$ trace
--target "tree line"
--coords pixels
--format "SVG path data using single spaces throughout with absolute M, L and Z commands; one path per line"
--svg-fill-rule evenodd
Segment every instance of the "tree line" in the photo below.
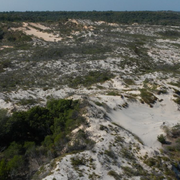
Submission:
M 166 11 L 114 11 L 63 11 L 37 11 L 15 12 L 11 11 L 13 12 L 0 12 L 0 22 L 4 22 L 8 21 L 13 22 L 25 22 L 23 21 L 38 22 L 59 21 L 69 18 L 82 19 L 90 19 L 94 21 L 105 21 L 113 23 L 132 24 L 132 23 L 147 24 L 169 25 L 179 25 L 180 23 L 180 12 Z

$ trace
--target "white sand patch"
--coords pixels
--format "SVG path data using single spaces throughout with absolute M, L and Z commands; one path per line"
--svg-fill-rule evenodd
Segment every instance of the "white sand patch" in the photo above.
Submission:
M 77 20 L 73 19 L 69 19 L 65 24 L 68 24 L 66 23 L 70 22 L 74 23 L 78 25 L 79 24 Z
M 37 29 L 30 26 L 29 27 L 29 23 L 24 22 L 23 25 L 23 27 L 15 28 L 10 28 L 13 30 L 17 30 L 22 31 L 26 34 L 28 35 L 32 35 L 38 38 L 42 39 L 46 41 L 50 41 L 52 42 L 57 41 L 61 41 L 62 39 L 62 38 L 58 36 L 60 35 L 54 35 L 54 34 L 41 31 L 40 31 Z M 47 27 L 41 26 L 37 23 L 38 24 L 34 23 L 30 23 L 30 25 L 36 26 L 36 27 L 41 29 L 42 27 L 43 29 Z
M 98 25 L 105 24 L 107 23 L 104 21 L 97 21 L 94 23 Z
M 139 103 L 131 103 L 128 108 L 118 109 L 118 105 L 122 104 L 122 100 L 118 97 L 111 98 L 105 96 L 101 96 L 110 108 L 114 109 L 116 106 L 116 110 L 112 110 L 112 112 L 108 114 L 112 121 L 118 124 L 140 137 L 147 146 L 154 148 L 160 148 L 161 144 L 157 141 L 157 136 L 160 134 L 164 133 L 161 127 L 164 122 L 169 126 L 172 126 L 180 122 L 180 115 L 178 110 L 177 109 L 177 105 L 171 100 L 169 95 L 163 95 L 163 102 L 159 102 L 152 108 L 151 108 L 147 105 Z
M 10 112 L 13 108 L 13 104 L 11 102 L 7 102 L 2 99 L 0 99 L 0 109 L 8 109 Z
M 50 28 L 43 25 L 39 23 L 28 23 L 31 25 L 35 27 L 39 28 L 43 30 L 50 30 Z
M 111 26 L 115 27 L 120 26 L 116 23 L 108 23 L 109 26 Z
M 28 27 L 28 23 L 23 23 L 23 27 L 26 28 L 24 31 L 27 35 L 33 35 L 39 38 L 41 38 L 45 40 L 46 41 L 54 41 L 52 42 L 56 41 L 60 41 L 63 39 L 61 38 L 49 33 L 39 31 L 36 29 L 29 26 Z
M 2 50 L 6 48 L 15 48 L 12 46 L 2 46 L 1 45 L 0 50 Z

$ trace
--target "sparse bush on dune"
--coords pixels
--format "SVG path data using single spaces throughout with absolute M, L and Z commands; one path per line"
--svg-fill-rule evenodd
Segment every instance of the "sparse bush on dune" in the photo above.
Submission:
M 149 105 L 151 106 L 156 102 L 158 98 L 155 96 L 150 92 L 145 89 L 140 89 L 141 94 L 140 95 L 143 101 Z
M 164 135 L 162 134 L 158 136 L 157 139 L 161 144 L 166 144 L 166 139 Z

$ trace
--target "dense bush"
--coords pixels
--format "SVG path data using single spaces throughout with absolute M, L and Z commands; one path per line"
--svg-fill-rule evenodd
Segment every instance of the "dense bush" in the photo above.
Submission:
M 79 101 L 67 100 L 62 99 L 60 100 L 52 100 L 48 102 L 46 107 L 41 107 L 37 106 L 32 108 L 27 111 L 23 111 L 15 112 L 9 117 L 6 110 L 0 110 L 0 170 L 0 180 L 12 179 L 16 179 L 17 176 L 24 176 L 28 168 L 28 164 L 31 159 L 36 159 L 40 164 L 43 163 L 42 156 L 55 157 L 61 149 L 65 146 L 68 141 L 67 135 L 75 128 L 82 123 L 84 119 L 80 116 L 79 109 Z M 26 165 L 23 164 L 26 162 Z
M 4 33 L 4 32 L 0 27 L 0 40 L 3 39 Z
M 160 143 L 165 144 L 166 143 L 166 139 L 163 134 L 162 134 L 157 137 L 157 138 Z

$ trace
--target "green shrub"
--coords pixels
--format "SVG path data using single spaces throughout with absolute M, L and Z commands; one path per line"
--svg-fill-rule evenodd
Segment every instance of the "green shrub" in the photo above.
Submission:
M 92 85 L 93 84 L 97 83 L 101 83 L 111 79 L 111 78 L 115 76 L 112 73 L 104 71 L 100 72 L 102 71 L 90 71 L 87 75 L 83 76 L 79 76 L 74 78 L 75 79 L 70 80 L 69 85 L 69 86 L 73 88 L 77 88 L 78 85 L 82 85 L 87 87 Z
M 103 106 L 103 104 L 98 101 L 97 101 L 94 103 L 98 106 Z
M 9 180 L 8 173 L 9 175 L 9 170 L 7 166 L 7 164 L 5 160 L 6 159 L 2 159 L 0 162 L 0 179 L 3 180 Z
M 107 95 L 112 96 L 120 96 L 120 94 L 118 92 L 114 91 L 109 91 L 107 94 Z
M 140 89 L 140 93 L 142 93 L 140 95 L 143 101 L 149 105 L 150 105 L 150 106 L 156 102 L 158 98 L 155 96 L 150 92 L 145 89 Z
M 0 40 L 2 40 L 4 36 L 4 32 L 3 29 L 0 28 Z
M 120 175 L 116 172 L 112 170 L 108 172 L 108 175 L 114 177 L 115 180 L 121 180 L 121 175 Z
M 171 30 L 165 30 L 167 31 L 159 32 L 157 33 L 164 37 L 171 38 L 179 38 L 180 34 L 180 32 Z
M 111 150 L 105 150 L 105 152 L 104 153 L 110 157 L 110 158 L 115 159 L 116 157 L 113 151 Z
M 135 83 L 133 79 L 130 79 L 126 78 L 128 79 L 123 79 L 126 84 L 131 85 L 135 85 Z
M 173 127 L 171 130 L 172 137 L 175 138 L 180 137 L 180 124 L 178 124 L 174 126 Z
M 158 135 L 157 140 L 162 144 L 166 144 L 166 139 L 164 135 L 162 134 L 160 135 Z
M 157 160 L 153 158 L 149 158 L 144 161 L 145 163 L 146 164 L 151 167 L 156 165 Z
M 33 105 L 37 103 L 38 101 L 35 99 L 28 99 L 22 98 L 24 99 L 21 99 L 18 103 L 23 106 L 28 105 Z
M 22 169 L 24 165 L 24 161 L 23 157 L 24 156 L 16 155 L 9 161 L 8 160 L 7 167 L 8 168 L 10 172 L 11 178 L 16 176 L 21 169 Z
M 8 159 L 14 157 L 16 155 L 20 155 L 22 152 L 22 145 L 15 142 L 12 142 L 5 151 L 4 153 L 6 158 Z
M 131 160 L 134 160 L 135 158 L 133 154 L 126 148 L 122 148 L 121 151 L 122 154 L 124 158 Z
M 79 156 L 75 157 L 72 157 L 71 159 L 71 163 L 74 167 L 82 165 L 85 165 L 86 164 L 86 160 L 82 157 L 77 157 Z

